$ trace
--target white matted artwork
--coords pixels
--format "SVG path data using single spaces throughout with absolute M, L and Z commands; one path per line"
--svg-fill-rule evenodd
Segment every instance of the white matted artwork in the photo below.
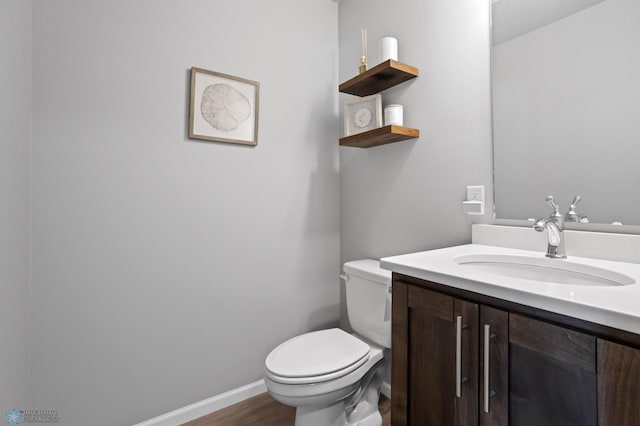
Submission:
M 190 113 L 188 134 L 190 139 L 194 139 L 251 145 L 257 145 L 258 121 L 259 83 L 254 81 L 193 67 L 191 73 Z
M 377 94 L 364 97 L 357 100 L 344 102 L 344 132 L 345 136 L 349 136 L 382 127 L 382 106 L 381 95 Z

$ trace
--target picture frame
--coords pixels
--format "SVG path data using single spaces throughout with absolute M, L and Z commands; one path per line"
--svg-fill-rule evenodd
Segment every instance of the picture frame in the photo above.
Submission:
M 259 82 L 213 71 L 192 67 L 191 72 L 188 135 L 190 139 L 250 145 L 257 145 L 258 141 L 259 107 Z
M 345 101 L 344 106 L 344 133 L 345 137 L 382 127 L 382 101 L 380 93 L 379 94 L 363 97 L 356 100 Z

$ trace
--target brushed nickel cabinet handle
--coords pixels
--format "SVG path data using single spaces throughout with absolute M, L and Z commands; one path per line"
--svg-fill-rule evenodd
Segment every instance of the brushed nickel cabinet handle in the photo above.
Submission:
M 484 327 L 484 412 L 489 414 L 490 408 L 489 402 L 490 396 L 490 381 L 489 377 L 490 367 L 490 337 L 491 339 L 490 325 L 485 324 Z
M 456 367 L 456 397 L 461 399 L 461 394 L 462 374 L 461 373 L 462 365 L 462 316 L 456 316 L 456 358 L 455 363 Z

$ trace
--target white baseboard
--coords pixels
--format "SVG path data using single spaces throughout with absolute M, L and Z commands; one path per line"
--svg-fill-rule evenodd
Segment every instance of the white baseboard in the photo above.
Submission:
M 263 379 L 249 384 L 192 404 L 134 425 L 132 426 L 176 426 L 204 416 L 237 403 L 258 395 L 267 391 Z M 391 387 L 389 383 L 384 381 L 381 388 L 381 393 L 390 399 L 391 397 Z
M 216 411 L 260 394 L 266 392 L 266 386 L 263 379 L 249 384 L 189 405 L 140 423 L 133 426 L 176 426 L 209 414 Z

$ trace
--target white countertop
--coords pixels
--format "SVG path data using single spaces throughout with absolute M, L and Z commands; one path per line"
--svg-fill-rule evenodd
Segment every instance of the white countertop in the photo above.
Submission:
M 475 244 L 464 245 L 397 256 L 382 258 L 380 262 L 381 267 L 398 273 L 521 304 L 640 334 L 640 264 L 573 256 L 568 256 L 567 261 L 608 269 L 629 276 L 635 280 L 636 284 L 615 286 L 587 286 L 549 283 L 519 278 L 508 277 L 458 264 L 454 260 L 457 256 L 473 254 L 518 255 L 544 258 L 544 252 Z

